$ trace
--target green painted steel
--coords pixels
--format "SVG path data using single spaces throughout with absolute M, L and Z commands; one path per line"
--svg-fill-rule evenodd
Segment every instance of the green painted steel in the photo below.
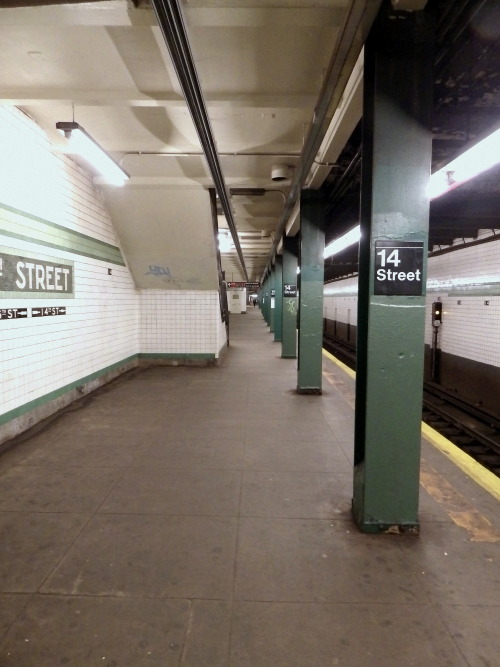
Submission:
M 263 285 L 263 298 L 262 302 L 263 310 L 263 314 L 266 324 L 269 325 L 269 306 L 270 302 L 269 291 L 269 277 L 268 274 L 265 278 Z
M 321 394 L 322 390 L 322 348 L 323 326 L 324 252 L 325 239 L 324 230 L 324 204 L 321 192 L 317 190 L 303 190 L 301 194 L 300 207 L 301 214 L 300 233 L 300 265 L 299 298 L 298 355 L 298 368 L 297 391 L 301 393 Z
M 277 255 L 275 259 L 275 291 L 274 340 L 276 342 L 281 342 L 282 338 L 283 324 L 282 320 L 283 312 L 283 263 L 282 256 Z
M 287 294 L 293 294 L 293 288 L 295 288 L 295 295 L 297 288 L 297 243 L 296 238 L 284 237 L 283 242 L 283 302 L 282 325 L 282 358 L 296 358 L 297 354 L 297 313 L 298 301 L 297 296 L 290 296 Z
M 429 206 L 425 190 L 430 175 L 431 151 L 430 114 L 432 106 L 432 60 L 433 20 L 427 11 L 407 14 L 404 21 L 394 21 L 390 7 L 386 4 L 365 45 L 361 221 L 358 320 L 353 517 L 363 532 L 419 532 L 418 509 L 425 310 L 425 286 Z M 410 285 L 406 278 L 390 289 L 398 294 L 375 294 L 376 261 L 399 262 L 406 248 L 391 256 L 374 245 L 381 241 L 422 243 L 421 295 L 408 295 Z
M 274 334 L 275 326 L 275 271 L 273 266 L 270 275 L 270 301 L 269 305 L 270 311 L 269 320 L 270 332 Z

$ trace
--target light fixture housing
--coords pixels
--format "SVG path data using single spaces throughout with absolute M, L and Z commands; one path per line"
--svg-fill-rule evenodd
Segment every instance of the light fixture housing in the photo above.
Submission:
M 361 235 L 360 226 L 358 225 L 347 232 L 342 236 L 336 239 L 327 245 L 324 250 L 324 257 L 325 259 L 338 253 L 350 246 L 359 242 Z
M 107 181 L 111 184 L 122 186 L 124 182 L 130 178 L 129 174 L 89 135 L 83 127 L 76 122 L 57 122 L 56 127 L 69 141 L 70 148 L 69 152 L 80 155 L 87 162 Z
M 498 129 L 480 141 L 446 165 L 431 175 L 427 191 L 429 198 L 434 200 L 496 165 L 500 160 L 500 129 Z

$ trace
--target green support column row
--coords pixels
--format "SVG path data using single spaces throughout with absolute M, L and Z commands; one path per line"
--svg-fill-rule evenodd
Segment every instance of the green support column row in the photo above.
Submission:
M 274 334 L 275 326 L 275 269 L 271 269 L 269 286 L 270 300 L 269 304 L 270 312 L 269 322 L 270 332 Z
M 282 325 L 282 358 L 296 358 L 297 352 L 297 239 L 284 236 L 283 241 L 283 302 Z
M 432 107 L 433 17 L 426 11 L 394 13 L 386 2 L 365 44 L 360 262 L 359 278 L 353 517 L 363 532 L 418 532 L 419 460 L 420 456 L 426 272 L 429 203 L 425 193 L 430 174 L 431 154 L 430 112 Z
M 323 326 L 324 253 L 324 204 L 321 192 L 317 190 L 303 190 L 301 194 L 300 209 L 300 261 L 299 304 L 298 353 L 298 372 L 297 393 L 322 394 L 322 348 Z
M 283 325 L 282 321 L 283 311 L 283 263 L 282 256 L 277 255 L 275 261 L 275 268 L 274 272 L 275 280 L 275 300 L 274 333 L 274 342 L 282 342 L 282 335 Z

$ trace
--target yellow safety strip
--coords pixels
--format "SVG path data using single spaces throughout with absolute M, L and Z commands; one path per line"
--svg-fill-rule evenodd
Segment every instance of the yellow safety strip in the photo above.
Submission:
M 323 355 L 327 357 L 331 361 L 338 366 L 350 377 L 354 379 L 356 377 L 356 373 L 350 368 L 327 351 L 323 348 L 322 350 Z
M 451 442 L 428 425 L 422 422 L 421 427 L 421 431 L 424 438 L 431 444 L 446 456 L 472 479 L 500 502 L 500 478 L 487 470 L 467 454 L 457 447 Z M 355 378 L 356 373 L 324 349 L 322 349 L 323 355 L 338 366 L 352 378 Z
M 458 448 L 451 442 L 428 425 L 422 422 L 422 433 L 423 437 L 452 461 L 470 477 L 498 500 L 500 500 L 500 479 L 482 466 L 470 456 Z
M 475 508 L 468 502 L 466 498 L 456 491 L 450 483 L 424 460 L 421 460 L 420 484 L 429 494 L 435 500 L 440 504 L 456 525 L 464 529 L 469 533 L 471 541 L 495 543 L 500 541 L 500 532 Z

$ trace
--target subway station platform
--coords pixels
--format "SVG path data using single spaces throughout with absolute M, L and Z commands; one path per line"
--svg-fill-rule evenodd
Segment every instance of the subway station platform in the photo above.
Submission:
M 246 314 L 231 316 L 231 344 L 219 368 L 159 367 L 132 371 L 24 437 L 0 457 L 0 665 L 19 667 L 87 666 L 294 667 L 407 667 L 492 667 L 499 664 L 500 588 L 500 502 L 435 447 L 423 439 L 420 535 L 362 535 L 351 521 L 354 381 L 325 356 L 322 396 L 296 395 L 296 360 L 280 359 L 281 346 L 274 342 L 257 307 Z

